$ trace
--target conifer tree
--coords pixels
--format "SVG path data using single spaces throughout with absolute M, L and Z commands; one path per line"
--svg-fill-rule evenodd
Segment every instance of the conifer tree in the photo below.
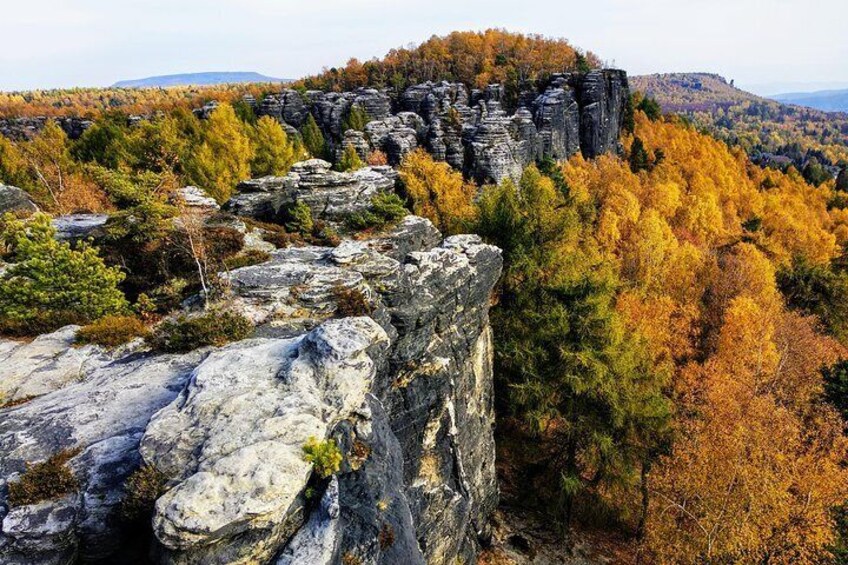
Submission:
M 361 168 L 365 165 L 352 144 L 347 144 L 341 157 L 336 167 L 338 170 L 343 172 L 348 171 L 354 171 Z
M 253 176 L 262 176 L 273 175 L 280 176 L 285 175 L 297 159 L 297 148 L 295 144 L 290 142 L 285 131 L 277 121 L 268 116 L 263 116 L 257 122 L 252 132 L 253 143 L 255 148 L 255 153 L 250 165 Z
M 313 158 L 325 158 L 327 153 L 326 144 L 322 133 L 312 114 L 309 114 L 306 122 L 301 129 L 301 138 L 305 148 Z

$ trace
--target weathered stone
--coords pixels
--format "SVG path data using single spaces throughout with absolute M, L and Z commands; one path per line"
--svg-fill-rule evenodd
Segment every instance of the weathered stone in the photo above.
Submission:
M 102 234 L 102 229 L 110 217 L 106 214 L 69 214 L 71 215 L 58 216 L 52 220 L 52 224 L 56 231 L 56 238 L 62 240 L 76 240 L 90 238 L 96 238 Z
M 207 192 L 200 188 L 193 186 L 187 186 L 177 190 L 172 194 L 170 199 L 173 204 L 181 206 L 209 211 L 217 211 L 220 207 L 214 198 L 210 197 Z
M 25 191 L 17 187 L 0 184 L 0 214 L 9 212 L 18 215 L 28 216 L 39 211 L 39 208 Z
M 365 167 L 356 171 L 343 173 L 331 170 L 331 164 L 318 158 L 295 164 L 286 177 L 266 177 L 243 182 L 237 187 L 240 192 L 224 204 L 224 209 L 235 214 L 272 222 L 282 222 L 287 208 L 297 202 L 303 202 L 309 206 L 314 218 L 339 223 L 353 213 L 367 209 L 377 192 L 392 191 L 397 173 L 387 166 Z

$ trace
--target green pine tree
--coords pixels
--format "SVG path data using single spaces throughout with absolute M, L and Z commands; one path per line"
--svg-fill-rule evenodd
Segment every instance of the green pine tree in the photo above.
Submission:
M 323 134 L 313 116 L 310 113 L 306 121 L 301 130 L 301 139 L 306 149 L 313 158 L 325 158 L 327 151 L 326 145 Z

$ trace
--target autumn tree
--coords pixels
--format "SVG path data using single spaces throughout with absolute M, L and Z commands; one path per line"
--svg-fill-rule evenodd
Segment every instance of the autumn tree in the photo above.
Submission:
M 250 164 L 254 156 L 254 150 L 244 123 L 238 119 L 230 105 L 224 104 L 213 111 L 202 127 L 201 141 L 187 166 L 189 179 L 195 184 L 202 187 L 219 202 L 224 202 L 229 198 L 237 183 L 250 177 Z
M 399 170 L 404 189 L 412 204 L 413 212 L 431 220 L 437 228 L 447 234 L 456 234 L 468 230 L 475 216 L 473 200 L 477 190 L 475 186 L 464 181 L 461 174 L 446 163 L 436 161 L 424 150 L 419 149 L 405 156 Z
M 254 176 L 262 176 L 273 175 L 280 176 L 285 175 L 294 163 L 298 160 L 300 148 L 297 143 L 289 141 L 287 134 L 280 124 L 270 116 L 262 116 L 251 131 L 255 153 L 251 163 L 251 171 Z
M 525 171 L 517 187 L 509 181 L 487 189 L 480 200 L 480 233 L 504 250 L 505 268 L 501 291 L 501 305 L 492 318 L 497 336 L 497 372 L 511 399 L 511 409 L 522 420 L 548 455 L 545 459 L 546 473 L 558 477 L 557 491 L 565 524 L 571 519 L 577 497 L 589 491 L 597 495 L 637 482 L 641 471 L 643 481 L 648 481 L 647 469 L 666 443 L 669 408 L 660 390 L 666 375 L 656 373 L 638 337 L 626 334 L 614 307 L 617 283 L 614 272 L 602 260 L 588 234 L 582 231 L 577 203 L 557 189 L 554 182 L 532 166 Z

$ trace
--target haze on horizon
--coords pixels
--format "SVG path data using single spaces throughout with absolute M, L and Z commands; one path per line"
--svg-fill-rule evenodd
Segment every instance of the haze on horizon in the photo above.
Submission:
M 119 80 L 169 74 L 208 71 L 254 71 L 271 76 L 294 78 L 320 71 L 323 67 L 342 65 L 352 56 L 364 60 L 385 54 L 391 48 L 419 42 L 436 33 L 494 27 L 564 38 L 632 74 L 693 71 L 714 72 L 735 80 L 738 86 L 766 95 L 784 91 L 848 87 L 848 41 L 843 30 L 848 11 L 846 0 L 644 0 L 637 3 L 627 0 L 566 1 L 544 0 L 431 0 L 414 4 L 392 0 L 149 0 L 74 0 L 34 0 L 19 2 L 3 2 L 4 49 L 0 50 L 0 90 L 85 86 L 107 86 Z

